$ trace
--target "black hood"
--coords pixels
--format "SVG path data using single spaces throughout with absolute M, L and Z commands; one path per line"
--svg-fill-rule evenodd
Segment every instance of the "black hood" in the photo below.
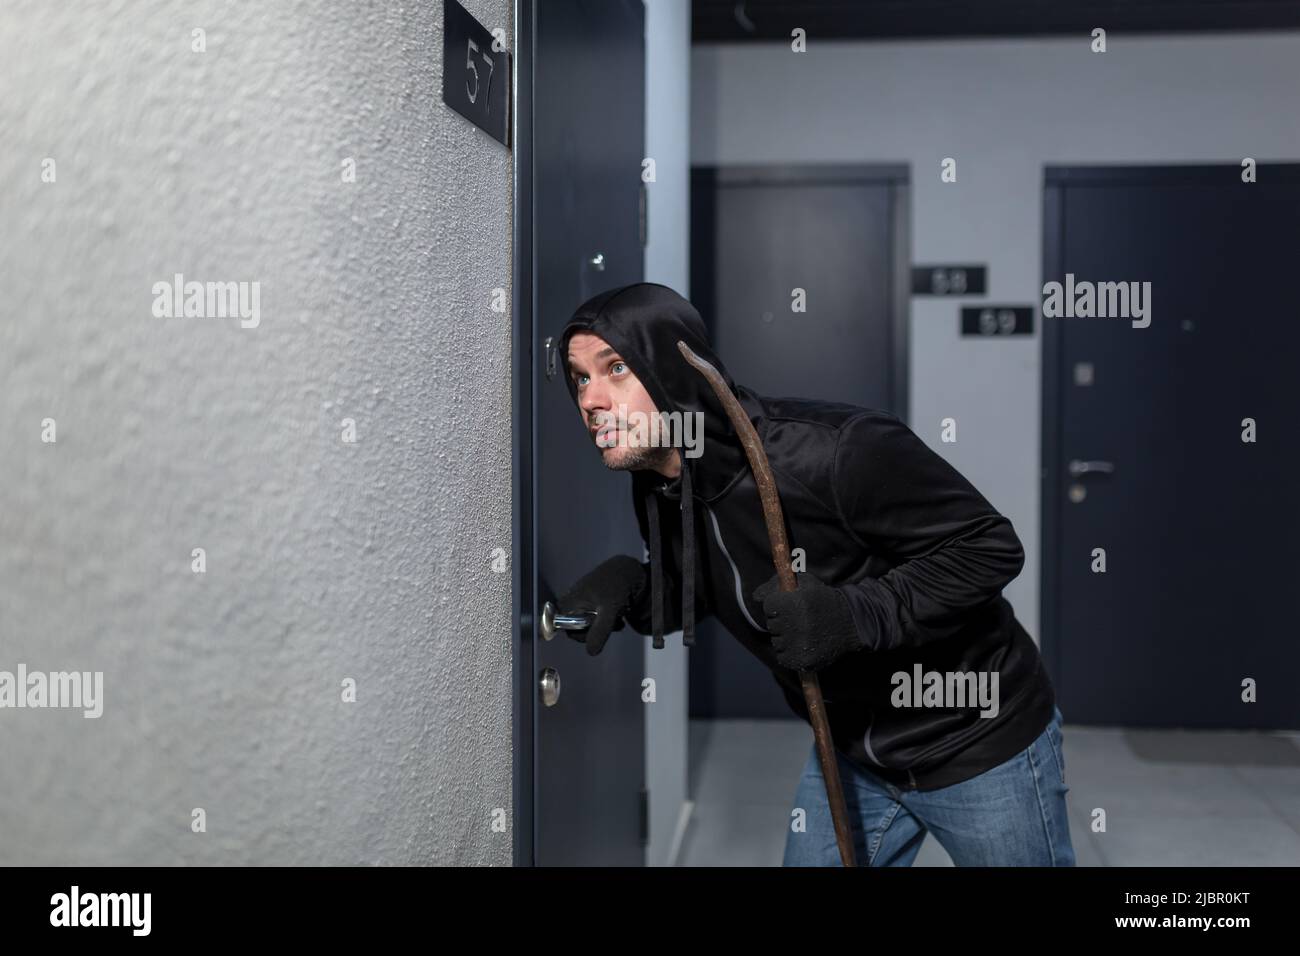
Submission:
M 694 643 L 695 527 L 693 500 L 697 495 L 708 503 L 725 494 L 749 469 L 742 443 L 708 381 L 686 361 L 676 346 L 679 339 L 714 366 L 753 419 L 761 418 L 761 407 L 752 391 L 737 386 L 709 344 L 707 330 L 695 306 L 672 289 L 661 284 L 640 282 L 602 292 L 579 307 L 562 332 L 558 345 L 565 381 L 576 406 L 578 389 L 570 374 L 567 358 L 569 337 L 580 330 L 597 335 L 615 349 L 644 386 L 659 411 L 702 414 L 701 455 L 690 459 L 682 448 L 681 491 L 683 531 L 682 539 L 683 643 L 689 646 Z M 649 527 L 654 647 L 662 647 L 662 568 L 656 488 L 676 485 L 654 471 L 633 471 L 633 491 L 645 501 Z

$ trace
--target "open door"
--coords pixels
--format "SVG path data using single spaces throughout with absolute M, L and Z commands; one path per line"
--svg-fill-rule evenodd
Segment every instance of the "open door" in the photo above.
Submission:
M 642 160 L 644 156 L 644 10 L 642 0 L 553 0 L 519 6 L 532 20 L 519 30 L 520 43 L 531 42 L 531 55 L 520 55 L 519 109 L 532 111 L 520 117 L 516 206 L 521 218 L 517 240 L 516 297 L 521 320 L 516 340 L 532 353 L 516 355 L 516 385 L 532 399 L 530 420 L 515 420 L 516 441 L 530 443 L 518 458 L 520 495 L 533 494 L 515 507 L 524 565 L 519 575 L 521 653 L 517 655 L 516 744 L 517 799 L 530 804 L 516 807 L 516 863 L 543 865 L 644 865 L 646 828 L 644 713 L 641 692 L 646 638 L 627 628 L 612 635 L 601 655 L 589 657 L 584 646 L 558 629 L 550 640 L 543 637 L 543 614 L 571 584 L 614 553 L 645 556 L 632 505 L 630 473 L 607 471 L 564 384 L 559 356 L 549 347 L 579 304 L 606 288 L 643 280 Z M 526 402 L 516 399 L 516 415 L 527 415 Z

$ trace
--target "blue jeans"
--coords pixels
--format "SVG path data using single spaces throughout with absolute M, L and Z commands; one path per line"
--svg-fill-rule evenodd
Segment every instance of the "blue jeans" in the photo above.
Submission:
M 865 767 L 839 753 L 838 765 L 854 837 L 857 866 L 911 866 L 928 830 L 958 866 L 1075 866 L 1075 858 L 1068 825 L 1060 708 L 1033 744 L 1007 761 L 966 781 L 931 791 L 904 790 L 882 780 Z M 806 811 L 806 832 L 796 832 L 793 813 L 784 853 L 783 866 L 841 866 L 820 765 L 814 743 L 796 792 L 795 807 Z

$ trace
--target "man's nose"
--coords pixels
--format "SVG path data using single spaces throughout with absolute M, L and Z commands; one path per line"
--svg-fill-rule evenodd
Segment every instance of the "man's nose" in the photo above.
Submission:
M 593 381 L 589 383 L 583 394 L 581 406 L 588 413 L 609 408 L 609 393 L 606 387 Z

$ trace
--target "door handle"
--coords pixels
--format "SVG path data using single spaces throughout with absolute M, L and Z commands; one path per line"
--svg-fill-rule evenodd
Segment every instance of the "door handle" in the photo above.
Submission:
M 1089 473 L 1113 473 L 1115 469 L 1113 463 L 1108 461 L 1086 461 L 1074 459 L 1070 461 L 1068 465 L 1069 474 L 1074 478 Z
M 576 614 L 563 614 L 559 612 L 551 601 L 546 601 L 542 609 L 540 629 L 543 638 L 548 641 L 553 639 L 558 630 L 572 631 L 577 630 L 584 630 L 591 626 L 597 616 L 595 612 L 583 612 Z

